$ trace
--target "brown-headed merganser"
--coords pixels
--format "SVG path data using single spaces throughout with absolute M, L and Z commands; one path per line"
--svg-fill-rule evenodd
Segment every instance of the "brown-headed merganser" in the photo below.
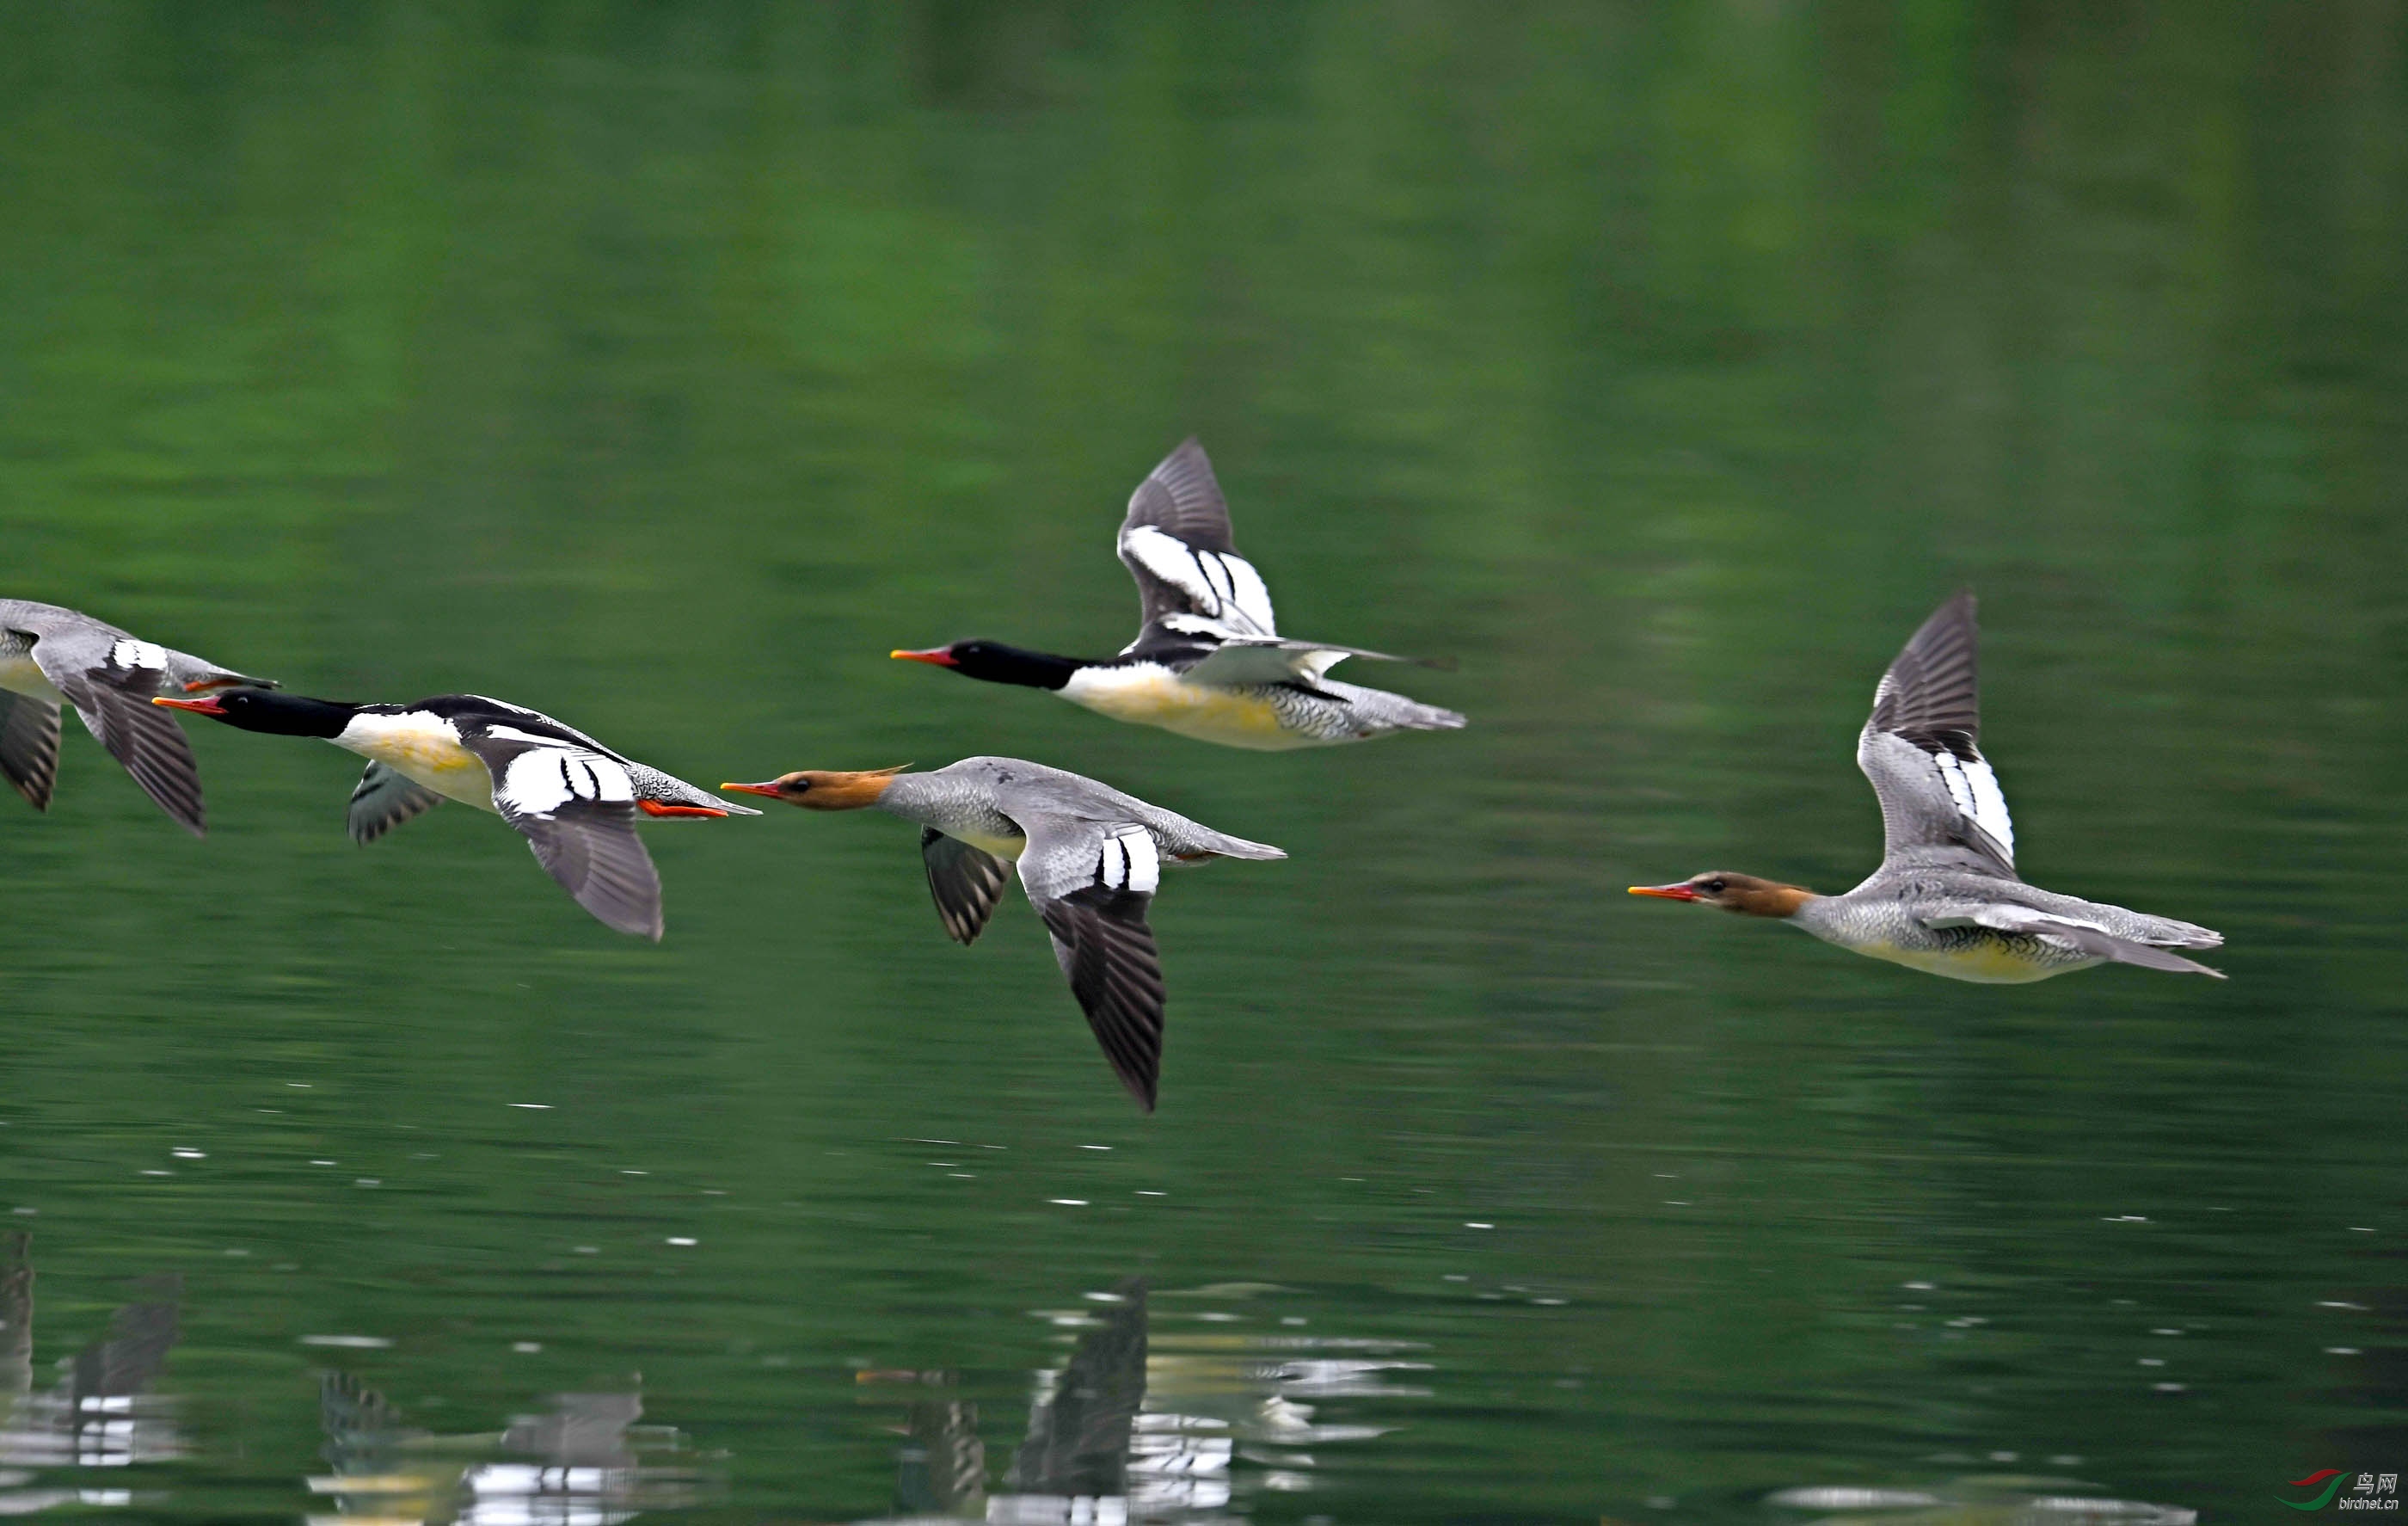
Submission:
M 774 798 L 803 808 L 832 811 L 876 807 L 922 826 L 921 844 L 928 883 L 947 934 L 966 946 L 976 940 L 1010 880 L 1015 862 L 1023 887 L 1050 934 L 1058 962 L 1117 1076 L 1142 1106 L 1152 1112 L 1157 1097 L 1165 997 L 1154 935 L 1146 920 L 1163 861 L 1191 865 L 1220 857 L 1268 860 L 1286 857 L 1280 848 L 1229 836 L 1078 774 L 1012 758 L 977 756 L 936 770 L 796 771 L 761 784 L 724 784 L 720 788 Z
M 2171 951 L 2219 947 L 2223 936 L 2202 927 L 2045 891 L 2022 882 L 2014 870 L 2013 825 L 1994 771 L 1978 748 L 1975 601 L 1970 588 L 1946 602 L 1918 629 L 1885 672 L 1857 746 L 1857 762 L 1874 787 L 1885 823 L 1885 857 L 1872 876 L 1843 895 L 1828 896 L 1742 874 L 1710 871 L 1672 885 L 1629 887 L 1632 895 L 1697 902 L 1747 914 L 1785 919 L 1840 947 L 1951 978 L 1982 983 L 2026 983 L 2107 962 L 2223 978 L 2221 972 Z
M 200 713 L 254 732 L 320 738 L 370 760 L 349 805 L 349 830 L 363 844 L 449 799 L 496 813 L 526 838 L 538 861 L 588 913 L 615 930 L 658 941 L 664 927 L 658 875 L 635 829 L 639 813 L 659 817 L 717 817 L 761 813 L 717 799 L 694 785 L 622 756 L 584 734 L 537 712 L 480 696 L 449 694 L 405 704 L 353 704 L 237 687 L 199 699 L 159 698 L 151 703 Z
M 276 685 L 140 639 L 79 612 L 29 600 L 0 599 L 0 771 L 38 810 L 46 811 L 54 788 L 61 702 L 72 704 L 88 729 L 165 812 L 196 836 L 205 835 L 205 811 L 195 761 L 179 726 L 144 702 L 161 694 L 200 693 L 236 684 L 272 688 Z
M 1137 638 L 1114 658 L 1090 661 L 1028 651 L 983 640 L 922 651 L 895 650 L 890 656 L 944 667 L 972 678 L 1045 689 L 1111 718 L 1163 728 L 1194 739 L 1253 750 L 1285 750 L 1372 739 L 1400 730 L 1461 728 L 1465 716 L 1383 691 L 1331 681 L 1326 671 L 1346 657 L 1414 662 L 1358 648 L 1281 639 L 1264 580 L 1235 550 L 1226 506 L 1202 446 L 1191 437 L 1155 468 L 1133 494 L 1117 545 L 1141 596 L 1142 625 Z

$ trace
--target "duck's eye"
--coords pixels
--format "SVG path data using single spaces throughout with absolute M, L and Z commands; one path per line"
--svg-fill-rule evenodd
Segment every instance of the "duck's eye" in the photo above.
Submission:
M 1707 892 L 1713 894 L 1719 894 L 1727 890 L 1727 882 L 1718 878 L 1706 882 L 1702 887 Z

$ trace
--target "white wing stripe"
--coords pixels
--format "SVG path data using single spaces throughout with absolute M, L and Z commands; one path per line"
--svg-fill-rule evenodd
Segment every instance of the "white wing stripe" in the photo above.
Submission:
M 1097 869 L 1097 881 L 1110 888 L 1152 895 L 1158 887 L 1160 868 L 1158 853 L 1150 834 L 1140 828 L 1121 828 L 1103 839 Z
M 1969 762 L 1944 751 L 1932 756 L 1952 799 L 1960 813 L 1989 836 L 2013 857 L 2014 835 L 2009 811 L 1991 765 L 1978 757 Z
M 1241 558 L 1223 554 L 1207 554 L 1219 564 L 1230 588 L 1229 603 L 1234 612 L 1257 627 L 1262 635 L 1275 634 L 1275 623 L 1267 586 L 1254 568 Z
M 109 655 L 109 665 L 120 669 L 164 670 L 167 664 L 166 651 L 158 644 L 132 638 L 122 638 L 113 643 Z
M 548 816 L 576 799 L 614 803 L 634 800 L 634 789 L 625 770 L 610 760 L 554 747 L 529 749 L 508 764 L 497 798 L 519 814 Z

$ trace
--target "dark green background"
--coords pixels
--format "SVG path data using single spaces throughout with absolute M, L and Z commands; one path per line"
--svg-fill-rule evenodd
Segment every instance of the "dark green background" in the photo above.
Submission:
M 970 952 L 943 941 L 901 823 L 788 813 L 652 831 L 670 900 L 662 947 L 615 938 L 576 911 L 497 822 L 452 808 L 360 851 L 340 831 L 355 759 L 195 723 L 214 832 L 187 840 L 79 733 L 48 818 L 1 798 L 0 1190 L 40 1270 L 36 1371 L 99 1335 L 134 1274 L 182 1272 L 184 1334 L 162 1378 L 193 1456 L 110 1476 L 158 1518 L 292 1519 L 320 1446 L 314 1370 L 345 1366 L 435 1431 L 489 1432 L 554 1390 L 628 1384 L 722 1471 L 721 1519 L 837 1520 L 888 1508 L 900 1413 L 853 1367 L 960 1371 L 998 1468 L 1068 1332 L 1032 1316 L 1141 1274 L 1159 1290 L 1266 1281 L 1222 1332 L 1420 1343 L 1422 1393 L 1325 1400 L 1316 1418 L 1397 1429 L 1315 1453 L 1316 1488 L 1280 1492 L 1240 1461 L 1238 1508 L 1265 1520 L 1798 1519 L 1760 1497 L 1806 1483 L 1927 1489 L 1973 1472 L 2045 1473 L 2226 1519 L 2266 1517 L 2283 1478 L 2403 1463 L 2402 700 L 2408 700 L 2408 17 L 2398 5 L 1708 4 L 7 6 L 0 11 L 0 588 L 337 698 L 495 693 L 698 782 L 1006 752 L 1082 770 L 1295 857 L 1176 876 L 1155 912 L 1174 999 L 1161 1115 L 1137 1116 L 1096 1058 L 1024 904 Z M 1626 900 L 1623 885 L 1720 866 L 1842 889 L 1875 861 L 1879 820 L 1849 754 L 1879 669 L 1930 606 L 1965 581 L 1984 596 L 1989 743 L 2035 882 L 2220 928 L 2229 985 L 2104 970 L 2022 989 L 1967 986 L 1852 957 L 1781 929 Z M 1275 757 L 1219 750 L 883 659 L 885 649 L 978 635 L 1094 654 L 1127 640 L 1136 603 L 1109 543 L 1130 486 L 1187 432 L 1202 435 L 1292 633 L 1460 658 L 1460 671 L 1359 674 L 1471 713 L 1469 731 Z M 389 1337 L 376 1352 L 300 1346 L 323 1332 Z

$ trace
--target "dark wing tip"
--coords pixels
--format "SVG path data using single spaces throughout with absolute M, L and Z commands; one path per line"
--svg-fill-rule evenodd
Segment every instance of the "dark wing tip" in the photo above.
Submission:
M 1190 436 L 1152 468 L 1131 496 L 1121 531 L 1125 535 L 1134 526 L 1152 525 L 1196 549 L 1235 554 L 1227 506 L 1208 454 L 1196 437 Z M 1148 608 L 1148 620 L 1161 612 Z
M 1151 896 L 1091 885 L 1039 906 L 1040 915 L 1057 943 L 1057 957 L 1101 1049 L 1125 1089 L 1144 1111 L 1154 1112 L 1157 1101 L 1166 993 L 1154 933 L 1144 919 Z
M 1977 625 L 1978 600 L 1971 584 L 1961 587 L 1935 609 L 1910 641 L 1910 647 L 1924 643 L 1927 635 L 1934 636 L 1959 626 L 1970 628 Z
M 30 697 L 0 692 L 0 770 L 36 811 L 46 813 L 53 794 L 60 735 L 58 705 Z
M 1889 664 L 1878 687 L 1870 724 L 1874 729 L 1897 735 L 1933 754 L 1946 750 L 1964 759 L 1978 756 L 1979 716 L 1977 601 L 1968 586 L 1942 603 L 1913 634 Z
M 102 742 L 138 785 L 168 816 L 198 839 L 206 837 L 205 809 L 196 762 L 181 729 L 165 713 L 111 689 L 95 686 L 106 718 L 107 731 Z

